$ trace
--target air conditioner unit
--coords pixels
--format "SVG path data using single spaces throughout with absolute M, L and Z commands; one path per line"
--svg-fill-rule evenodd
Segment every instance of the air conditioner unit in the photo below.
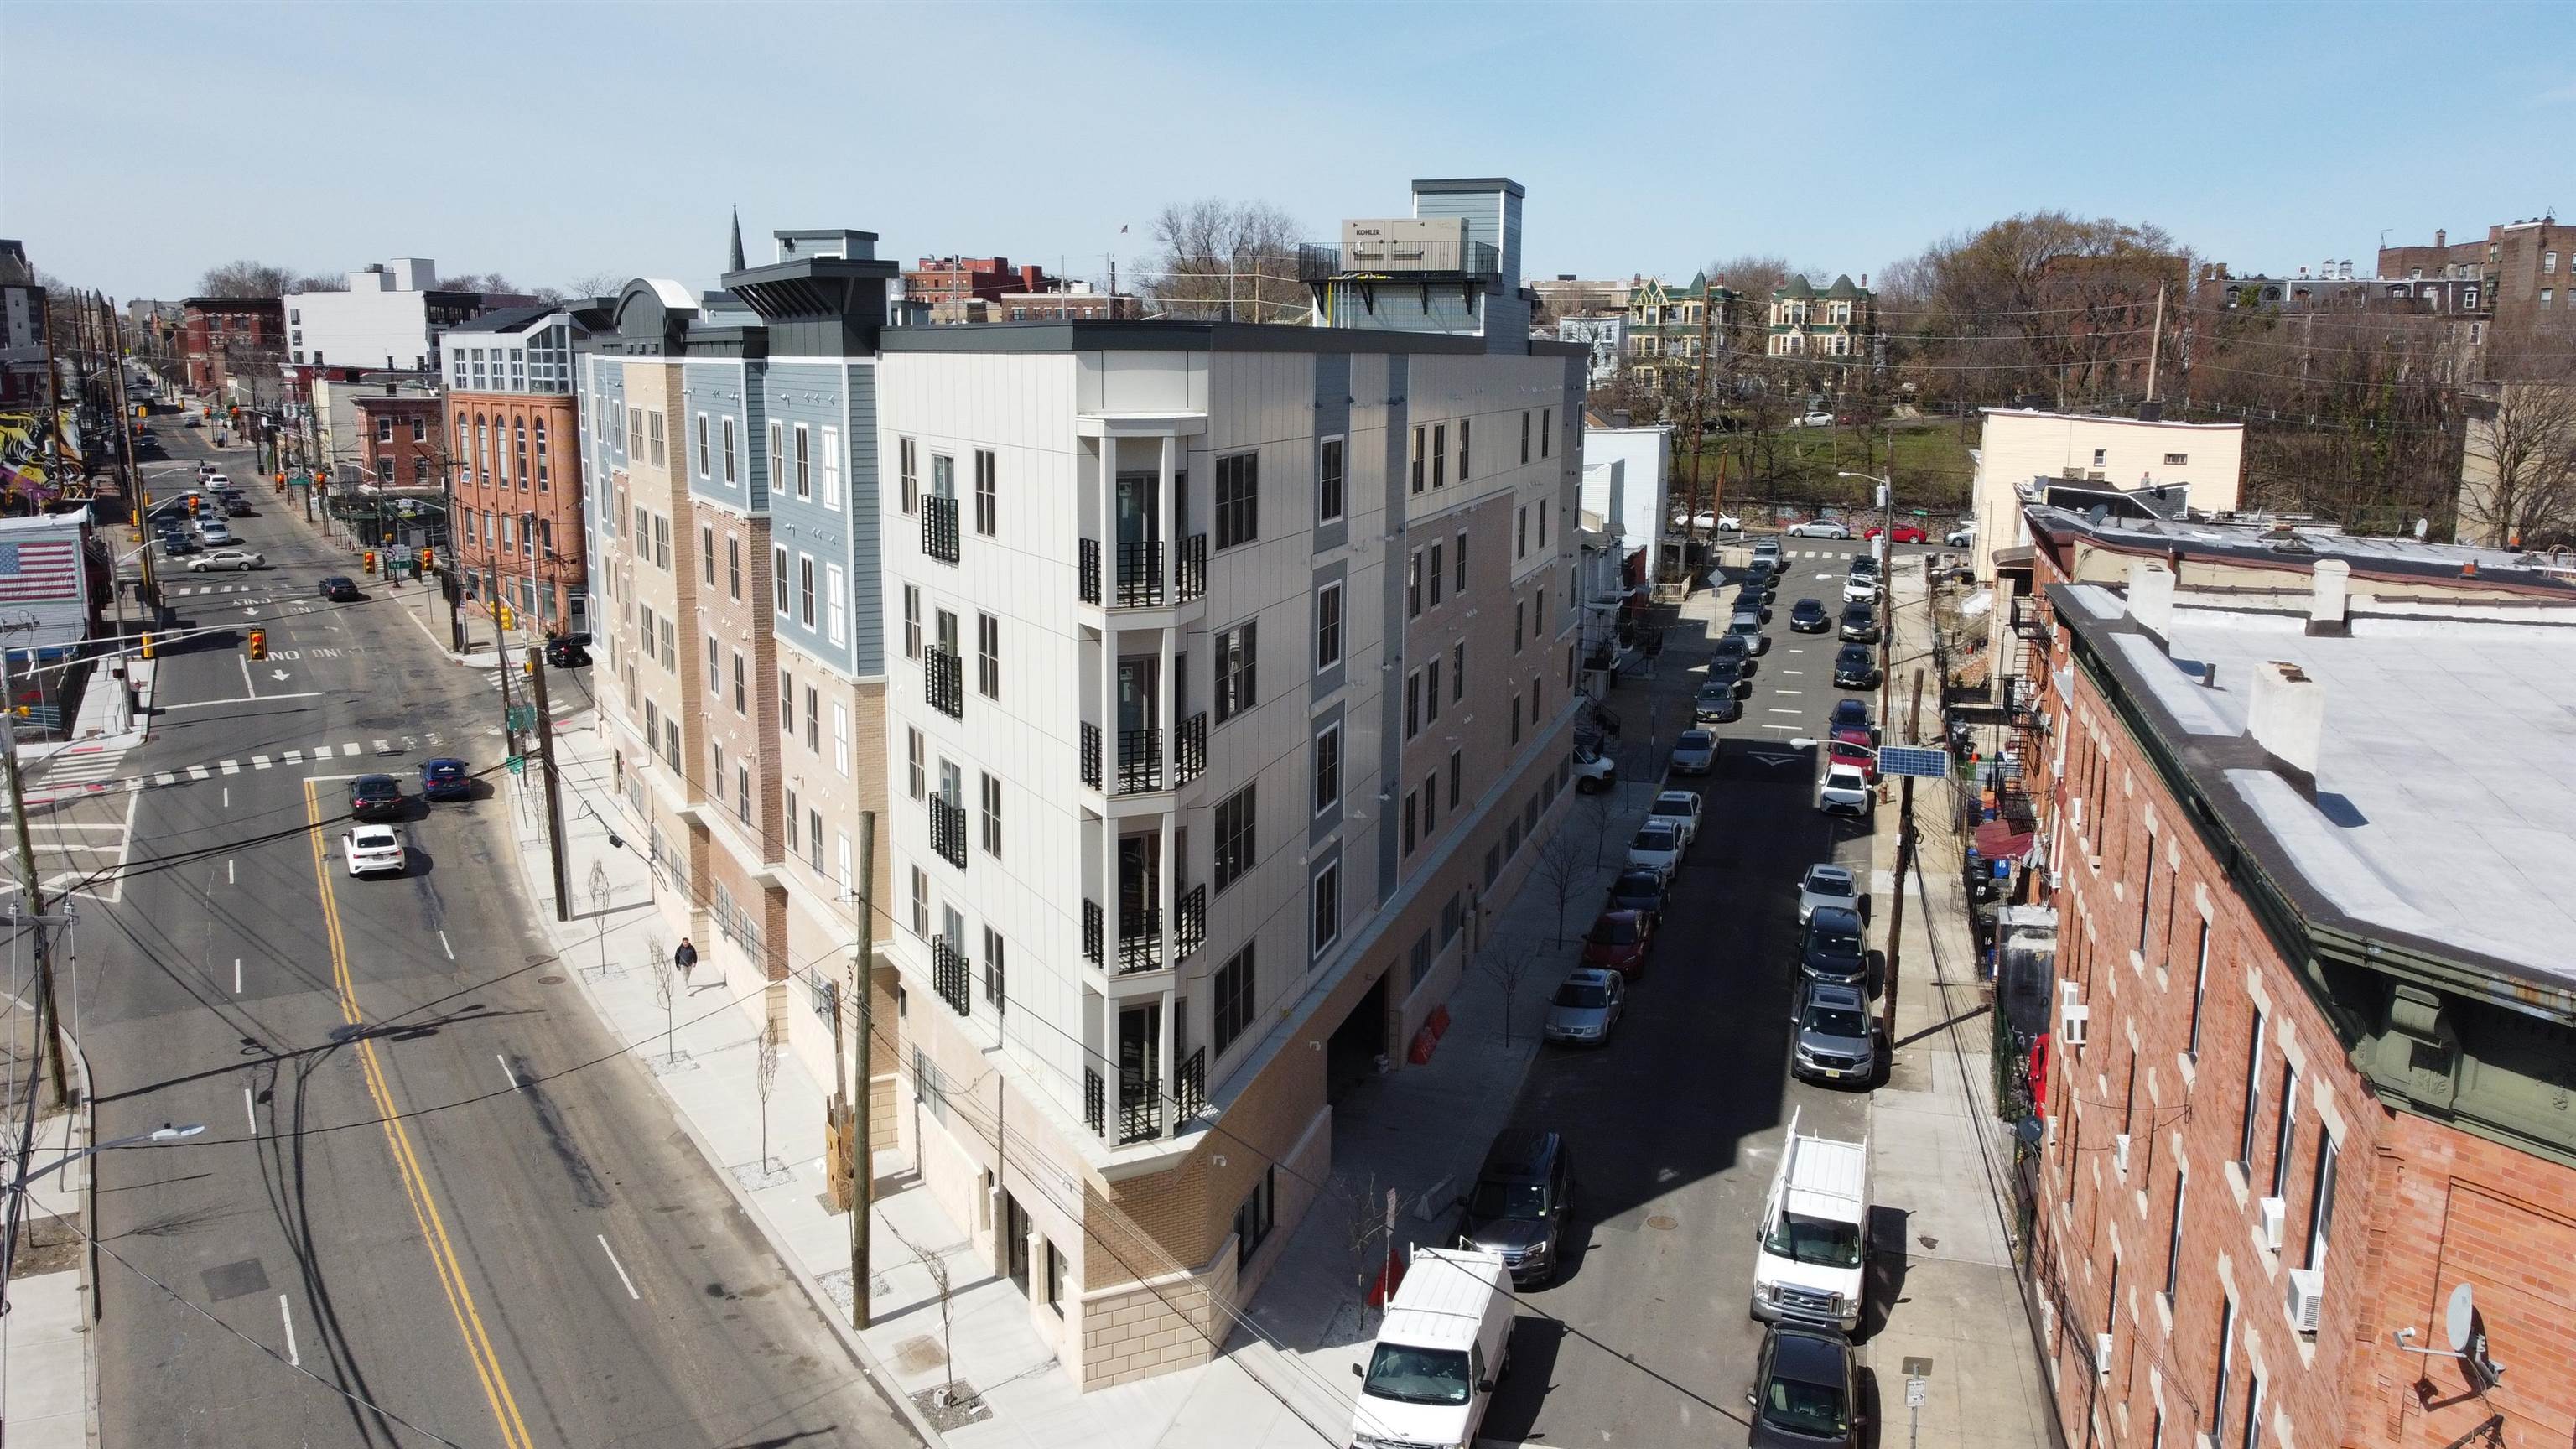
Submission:
M 2315 1269 L 2292 1269 L 2287 1275 L 2286 1302 L 2289 1315 L 2297 1331 L 2304 1335 L 2313 1335 L 2318 1332 L 2322 1302 L 2322 1272 Z
M 2079 1003 L 2070 1003 L 2061 1008 L 2060 1045 L 2080 1047 L 2086 1044 L 2089 1018 L 2089 1007 Z
M 2109 1332 L 2102 1332 L 2095 1335 L 2094 1354 L 2097 1373 L 2106 1376 L 2111 1371 L 2114 1335 Z
M 2286 1204 L 2284 1198 L 2268 1196 L 2258 1201 L 2262 1238 L 2267 1249 L 2276 1252 L 2281 1248 L 2285 1230 Z
M 2128 1171 L 2131 1137 L 2127 1132 L 2114 1135 L 2112 1147 L 2112 1159 L 2115 1170 L 2124 1176 Z

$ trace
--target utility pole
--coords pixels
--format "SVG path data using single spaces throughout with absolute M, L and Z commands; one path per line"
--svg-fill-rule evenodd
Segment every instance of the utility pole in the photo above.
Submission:
M 857 1023 L 855 1093 L 846 1078 L 841 1084 L 846 1117 L 853 1125 L 845 1156 L 850 1174 L 851 1274 L 853 1327 L 862 1330 L 872 1325 L 869 1298 L 870 1204 L 873 1189 L 872 1128 L 870 1113 L 873 1033 L 871 971 L 873 948 L 873 867 L 875 851 L 876 813 L 862 810 L 858 887 L 859 925 L 851 963 L 851 984 Z
M 496 662 L 499 669 L 499 689 L 504 709 L 506 736 L 510 754 L 520 753 L 518 732 L 511 713 L 512 701 L 508 672 L 508 660 L 506 638 L 501 621 L 501 608 L 497 606 L 489 611 L 494 630 Z
M 39 993 L 35 1050 L 48 1063 L 54 1106 L 68 1106 L 69 1098 L 64 1054 L 56 1037 L 61 1030 L 40 877 L 27 821 L 22 774 L 18 758 L 14 709 L 5 707 L 10 701 L 0 700 L 0 743 L 6 743 L 8 788 L 30 924 L 33 931 Z M 8 674 L 4 656 L 0 656 L 0 679 L 9 680 L 8 693 L 14 693 L 14 678 Z
M 1710 352 L 1715 305 L 1711 297 L 1714 287 L 1702 273 L 1701 322 L 1697 356 L 1694 360 L 1692 397 L 1689 418 L 1690 475 L 1689 480 L 1690 516 L 1686 523 L 1685 563 L 1687 568 L 1690 545 L 1699 542 L 1698 518 L 1701 511 L 1701 458 L 1704 444 L 1708 368 L 1712 359 Z M 1715 502 L 1712 498 L 1709 508 L 1713 535 Z M 1659 532 L 1663 522 L 1659 519 L 1655 522 Z M 1648 580 L 1650 587 L 1660 580 Z
M 456 464 L 451 451 L 441 470 L 446 514 L 447 564 L 441 575 L 451 626 L 451 646 L 459 654 L 466 652 L 466 637 L 461 618 L 461 583 L 457 577 L 461 561 L 461 548 L 456 525 L 453 486 Z
M 2155 306 L 2153 324 L 2151 330 L 2151 345 L 2146 393 L 2146 400 L 2151 403 L 2156 399 L 2160 352 L 2161 329 L 2166 293 L 2166 283 L 2160 280 Z
M 557 921 L 570 921 L 570 885 L 561 812 L 560 783 L 555 760 L 546 675 L 540 647 L 532 645 L 525 652 L 536 721 L 539 760 L 544 785 L 548 836 Z M 506 677 L 506 657 L 502 665 Z
M 1908 774 L 1901 783 L 1900 824 L 1886 957 L 1887 961 L 1882 1030 L 1892 1052 L 1896 1038 L 1896 1018 L 1900 954 L 1906 885 L 1914 848 L 1913 802 L 1915 778 Z M 1906 743 L 1911 744 L 1918 738 L 1920 705 L 1924 679 L 1920 667 L 1913 672 L 1912 699 L 1906 729 Z

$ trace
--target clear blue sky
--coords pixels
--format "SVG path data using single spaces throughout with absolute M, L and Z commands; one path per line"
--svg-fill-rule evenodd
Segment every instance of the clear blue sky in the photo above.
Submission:
M 37 266 L 120 296 L 184 296 L 207 265 L 242 256 L 321 273 L 406 254 L 539 286 L 603 271 L 713 282 L 733 203 L 757 263 L 775 226 L 849 226 L 882 233 L 882 255 L 998 252 L 1084 275 L 1146 255 L 1149 220 L 1165 202 L 1208 196 L 1271 201 L 1327 240 L 1341 217 L 1402 214 L 1413 176 L 1507 174 L 1527 186 L 1526 271 L 1686 275 L 1711 256 L 1768 251 L 1826 271 L 1875 272 L 1940 236 L 2036 207 L 2154 222 L 2242 272 L 2350 257 L 2365 269 L 2384 227 L 2399 241 L 2576 207 L 2576 169 L 2552 171 L 2576 128 L 2576 5 L 1291 5 L 412 4 L 186 5 L 12 0 L 0 9 L 0 235 L 22 238 Z

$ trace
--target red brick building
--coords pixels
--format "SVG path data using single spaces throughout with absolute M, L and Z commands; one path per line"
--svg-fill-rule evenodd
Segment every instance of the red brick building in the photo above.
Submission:
M 272 368 L 281 353 L 283 304 L 279 298 L 201 297 L 187 299 L 182 303 L 181 348 L 187 388 L 204 393 L 221 388 L 235 372 L 259 368 Z
M 539 306 L 492 313 L 447 333 L 442 344 L 448 390 L 444 409 L 453 440 L 453 539 L 467 596 L 488 605 L 505 601 L 533 627 L 574 632 L 589 627 L 579 410 L 571 383 L 573 344 L 589 330 L 572 312 Z
M 2567 882 L 2576 876 L 2576 791 L 2515 766 L 2576 759 L 2576 641 L 2550 624 L 2576 606 L 2576 589 L 2498 553 L 2228 528 L 2154 531 L 2031 508 L 2038 601 L 2025 600 L 2048 682 L 2019 751 L 2050 797 L 2041 831 L 2059 945 L 2048 996 L 2041 1135 L 2027 1173 L 2032 1281 L 2067 1443 L 2151 1446 L 2567 1446 L 2576 1431 L 2576 956 Z M 2473 1296 L 2485 1359 L 2449 1355 L 2445 1308 L 2463 1283 Z
M 440 398 L 433 396 L 395 394 L 389 387 L 384 393 L 358 393 L 352 400 L 358 416 L 361 471 L 380 490 L 439 491 L 442 487 L 447 448 Z
M 1005 257 L 974 258 L 952 256 L 920 259 L 917 267 L 903 272 L 908 299 L 929 305 L 974 299 L 997 303 L 1005 292 L 1038 293 L 1058 291 L 1062 284 L 1037 265 L 1023 265 L 1014 269 Z

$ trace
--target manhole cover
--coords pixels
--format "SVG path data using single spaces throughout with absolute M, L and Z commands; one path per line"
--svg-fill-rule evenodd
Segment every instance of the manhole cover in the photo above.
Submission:
M 564 975 L 558 974 L 547 974 L 537 978 L 538 984 L 549 986 L 562 985 L 567 979 Z
M 1646 1226 L 1657 1231 L 1673 1231 L 1678 1227 L 1677 1220 L 1668 1215 L 1658 1214 L 1649 1217 L 1646 1221 Z
M 263 1265 L 257 1259 L 246 1259 L 205 1270 L 200 1274 L 208 1299 L 221 1301 L 265 1290 L 270 1286 Z

